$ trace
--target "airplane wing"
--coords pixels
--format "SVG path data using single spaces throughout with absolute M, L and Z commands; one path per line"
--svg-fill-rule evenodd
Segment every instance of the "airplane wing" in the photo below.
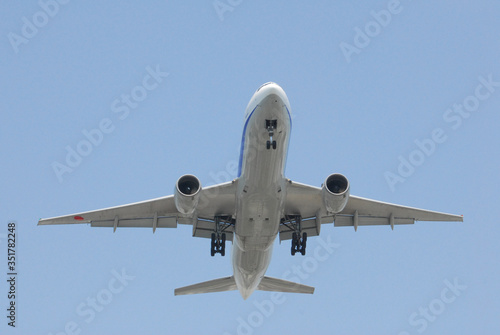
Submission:
M 343 226 L 353 226 L 356 230 L 358 226 L 379 225 L 387 225 L 394 229 L 394 225 L 407 224 L 412 224 L 416 221 L 463 221 L 463 216 L 432 211 L 388 203 L 355 196 L 351 195 L 345 208 L 339 213 L 335 214 L 327 213 L 325 206 L 324 206 L 320 188 L 304 184 L 288 181 L 287 194 L 285 205 L 285 219 L 289 218 L 289 222 L 285 222 L 280 228 L 280 240 L 285 240 L 290 239 L 293 232 L 290 228 L 292 225 L 297 223 L 295 217 L 300 215 L 301 221 L 302 231 L 308 232 L 308 236 L 315 236 L 319 235 L 321 224 L 334 222 L 334 226 L 338 227 Z
M 195 213 L 189 216 L 179 213 L 176 208 L 173 195 L 119 206 L 61 216 L 39 220 L 38 225 L 77 224 L 85 223 L 95 227 L 113 227 L 114 231 L 119 227 L 135 227 L 152 228 L 154 233 L 157 228 L 176 228 L 178 224 L 193 224 L 193 236 L 205 237 L 209 238 L 215 224 L 214 217 L 218 215 L 229 217 L 234 216 L 235 208 L 235 199 L 236 185 L 235 181 L 202 188 L 199 202 Z M 228 239 L 232 240 L 232 228 L 230 224 L 226 233 L 230 233 Z

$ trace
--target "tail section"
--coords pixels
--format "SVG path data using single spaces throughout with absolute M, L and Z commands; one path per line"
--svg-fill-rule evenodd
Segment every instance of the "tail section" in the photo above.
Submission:
M 237 290 L 237 287 L 233 276 L 221 278 L 187 286 L 175 289 L 174 294 L 177 295 L 184 295 L 193 294 L 208 293 L 228 291 Z
M 300 284 L 293 282 L 266 276 L 262 280 L 256 290 L 266 291 L 285 292 L 292 293 L 296 293 L 313 294 L 315 289 L 314 287 L 309 286 Z
M 238 290 L 234 277 L 230 275 L 230 277 L 221 278 L 187 286 L 175 289 L 174 294 L 177 295 L 186 295 L 193 294 L 210 293 L 228 291 Z M 314 294 L 314 287 L 309 286 L 293 282 L 265 276 L 267 277 L 263 277 L 256 290 L 267 291 L 295 293 Z M 248 296 L 244 296 L 245 300 Z M 250 291 L 248 295 L 252 294 Z

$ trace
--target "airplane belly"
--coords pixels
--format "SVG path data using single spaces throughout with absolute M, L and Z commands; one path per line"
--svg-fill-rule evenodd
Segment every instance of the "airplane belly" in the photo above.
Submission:
M 259 285 L 270 263 L 273 244 L 277 236 L 283 211 L 285 195 L 283 191 L 285 187 L 284 170 L 291 125 L 289 112 L 283 101 L 278 95 L 270 94 L 255 107 L 248 112 L 243 135 L 236 200 L 236 221 L 234 229 L 232 258 L 235 282 L 243 297 L 248 297 Z
M 243 237 L 273 237 L 277 235 L 284 202 L 284 184 L 284 164 L 286 156 L 290 127 L 288 112 L 282 108 L 280 103 L 266 102 L 256 109 L 247 126 L 244 144 L 244 153 L 242 157 L 242 173 L 238 181 L 237 210 L 237 223 L 235 229 L 236 234 Z M 267 148 L 266 143 L 270 137 L 265 127 L 266 120 L 277 120 L 277 125 L 272 137 L 276 144 L 276 148 Z M 268 100 L 273 101 L 274 97 Z
M 257 239 L 264 237 L 275 237 L 278 232 L 280 216 L 279 215 L 280 200 L 266 195 L 256 194 L 244 197 L 243 196 L 241 208 L 237 216 L 238 219 L 235 228 L 235 233 L 242 237 L 253 237 Z

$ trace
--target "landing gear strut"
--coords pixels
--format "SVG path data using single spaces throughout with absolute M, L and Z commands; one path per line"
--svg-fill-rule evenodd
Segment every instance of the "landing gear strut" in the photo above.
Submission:
M 274 139 L 273 141 L 274 131 L 277 127 L 277 120 L 266 120 L 266 130 L 268 131 L 270 139 L 266 142 L 266 148 L 269 149 L 272 147 L 274 149 L 276 149 L 276 142 Z
M 221 253 L 221 256 L 225 256 L 226 233 L 223 232 L 224 227 L 228 227 L 223 224 L 228 222 L 225 221 L 232 219 L 229 217 L 228 219 L 227 217 L 215 216 L 215 231 L 211 235 L 211 256 L 213 256 L 217 253 Z M 223 222 L 220 221 L 223 220 Z

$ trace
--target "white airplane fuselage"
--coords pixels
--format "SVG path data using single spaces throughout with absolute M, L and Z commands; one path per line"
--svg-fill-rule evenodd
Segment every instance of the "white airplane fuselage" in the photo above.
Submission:
M 270 263 L 273 244 L 277 236 L 280 222 L 283 212 L 286 191 L 284 172 L 291 129 L 291 119 L 289 101 L 284 91 L 277 85 L 273 83 L 267 83 L 260 87 L 254 95 L 247 106 L 241 148 L 239 167 L 238 189 L 236 196 L 236 222 L 233 241 L 232 258 L 234 276 L 237 287 L 244 299 L 251 295 L 261 281 Z M 276 127 L 273 131 L 272 139 L 266 125 L 266 120 L 276 120 Z M 271 142 L 271 147 L 266 146 L 267 141 Z M 276 146 L 272 146 L 272 141 L 276 141 Z

